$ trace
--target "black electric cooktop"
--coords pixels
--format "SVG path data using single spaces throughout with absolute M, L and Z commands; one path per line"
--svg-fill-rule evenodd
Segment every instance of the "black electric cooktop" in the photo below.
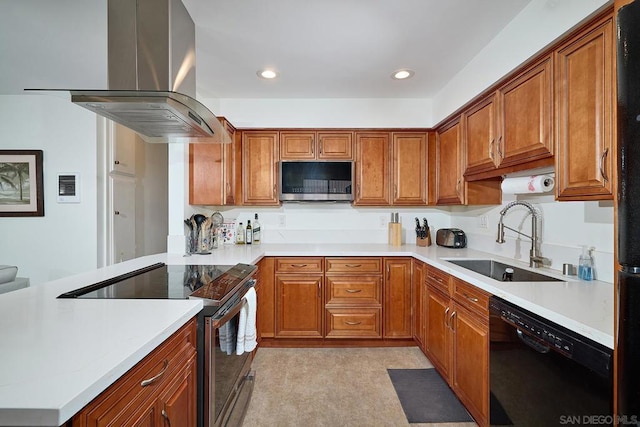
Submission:
M 249 264 L 225 265 L 169 265 L 158 263 L 138 270 L 62 294 L 58 298 L 101 299 L 185 299 L 191 297 L 207 299 L 209 304 L 215 303 L 222 304 L 244 282 L 254 273 L 257 267 Z

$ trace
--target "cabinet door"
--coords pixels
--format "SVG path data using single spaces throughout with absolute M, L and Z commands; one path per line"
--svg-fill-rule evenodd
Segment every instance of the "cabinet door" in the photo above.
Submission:
M 615 179 L 613 144 L 615 119 L 614 81 L 615 39 L 612 18 L 608 18 L 603 22 L 596 23 L 596 27 L 578 35 L 557 51 L 555 55 L 557 90 L 556 88 L 557 109 L 558 143 L 556 162 L 557 194 L 559 200 L 580 200 L 613 199 L 612 183 Z
M 384 338 L 412 338 L 411 315 L 411 273 L 412 269 L 411 264 L 411 258 L 385 258 L 384 262 L 385 266 L 384 297 Z
M 450 314 L 449 302 L 449 298 L 432 287 L 428 285 L 427 289 L 426 346 L 427 354 L 430 360 L 444 378 L 448 380 L 449 374 L 450 357 L 449 340 L 449 333 L 448 322 Z
M 323 334 L 322 325 L 322 290 L 323 278 L 322 274 L 315 275 L 289 275 L 283 274 L 275 276 L 276 296 L 276 329 L 275 334 L 277 338 L 283 337 L 294 338 L 322 338 Z
M 499 102 L 502 106 L 502 113 L 501 120 L 502 128 L 497 146 L 499 167 L 507 167 L 553 156 L 552 121 L 552 58 L 547 57 L 512 80 L 498 91 Z
M 452 372 L 452 379 L 453 387 L 461 401 L 478 422 L 481 425 L 488 425 L 489 395 L 489 349 L 488 318 L 483 319 L 458 304 L 453 303 L 454 313 L 451 323 L 454 333 L 453 352 L 454 368 Z
M 389 134 L 382 132 L 374 132 L 370 133 L 356 133 L 356 160 L 355 169 L 356 191 L 353 205 L 390 205 L 390 153 Z
M 425 336 L 426 330 L 425 328 L 426 324 L 424 316 L 426 312 L 424 309 L 425 300 L 423 295 L 426 291 L 425 286 L 425 266 L 423 262 L 413 259 L 412 286 L 412 331 L 413 337 L 417 342 L 419 347 L 424 351 Z
M 196 383 L 197 378 L 196 359 L 194 357 L 181 372 L 179 376 L 170 384 L 158 400 L 158 408 L 156 412 L 160 414 L 162 421 L 158 426 L 185 427 L 190 427 L 196 425 L 197 412 Z
M 427 201 L 427 139 L 425 133 L 410 132 L 392 133 L 392 169 L 393 177 L 392 186 L 393 190 L 392 205 L 426 205 Z
M 316 137 L 315 132 L 305 132 L 283 131 L 279 134 L 280 140 L 280 160 L 311 160 L 316 158 L 315 147 L 315 141 Z
M 461 135 L 459 117 L 450 122 L 441 129 L 438 129 L 436 133 L 436 203 L 439 205 L 455 205 L 464 203 L 464 192 L 462 172 L 463 156 L 461 148 Z
M 496 168 L 495 155 L 497 134 L 496 136 L 497 124 L 495 94 L 491 94 L 465 112 L 462 117 L 463 123 L 463 135 L 466 157 L 465 176 L 471 175 L 475 173 L 490 171 Z
M 133 130 L 109 120 L 113 137 L 111 146 L 112 148 L 112 167 L 111 172 L 131 175 L 135 175 L 136 169 L 136 145 L 140 137 Z
M 256 323 L 258 339 L 267 338 L 273 338 L 275 333 L 275 296 L 274 271 L 275 259 L 272 257 L 264 257 L 258 264 L 258 282 L 256 286 L 257 300 L 257 316 Z
M 223 179 L 223 158 L 224 148 L 223 144 L 189 144 L 189 204 L 194 205 L 208 205 L 219 206 L 224 204 L 225 189 Z
M 317 158 L 324 160 L 353 160 L 353 153 L 352 149 L 353 145 L 353 132 L 317 132 Z
M 113 243 L 112 252 L 110 255 L 110 264 L 117 263 L 135 258 L 136 256 L 136 202 L 136 185 L 135 178 L 126 176 L 116 175 L 111 175 L 109 179 L 112 185 L 113 203 Z
M 277 174 L 276 169 L 278 157 L 278 132 L 248 131 L 243 133 L 242 143 L 243 155 L 243 204 L 248 205 L 279 205 L 277 190 Z
M 235 128 L 227 121 L 223 118 L 220 118 L 232 141 L 230 144 L 223 144 L 223 169 L 222 173 L 223 177 L 222 183 L 223 189 L 223 196 L 222 205 L 236 205 L 236 167 L 237 169 L 236 158 L 236 132 Z

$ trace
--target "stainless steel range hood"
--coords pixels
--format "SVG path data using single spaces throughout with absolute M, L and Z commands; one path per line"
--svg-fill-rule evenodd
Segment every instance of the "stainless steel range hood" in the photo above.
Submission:
M 149 142 L 182 142 L 231 143 L 230 137 L 213 113 L 206 107 L 195 99 L 195 25 L 181 0 L 108 0 L 108 90 L 69 90 L 72 102 L 132 129 Z

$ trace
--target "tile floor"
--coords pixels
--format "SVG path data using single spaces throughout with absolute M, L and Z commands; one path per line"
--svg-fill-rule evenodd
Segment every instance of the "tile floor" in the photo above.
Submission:
M 256 374 L 254 392 L 242 427 L 333 426 L 410 426 L 414 427 L 433 426 L 466 427 L 477 426 L 474 423 L 426 424 L 409 424 L 386 371 L 389 368 L 428 368 L 433 366 L 417 347 L 395 347 L 391 348 L 259 348 L 253 363 Z

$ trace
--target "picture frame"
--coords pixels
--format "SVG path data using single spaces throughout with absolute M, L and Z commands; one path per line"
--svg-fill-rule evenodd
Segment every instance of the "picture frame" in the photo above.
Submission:
M 15 217 L 44 216 L 43 168 L 43 150 L 0 150 L 0 217 Z

